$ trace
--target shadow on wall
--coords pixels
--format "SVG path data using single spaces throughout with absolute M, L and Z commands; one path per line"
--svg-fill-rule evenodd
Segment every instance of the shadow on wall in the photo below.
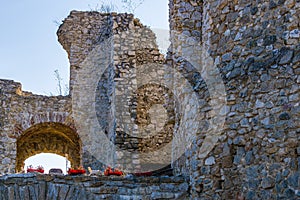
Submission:
M 88 153 L 88 151 L 83 153 L 83 157 L 82 157 L 84 165 L 83 167 L 86 169 L 89 167 L 93 168 L 91 169 L 95 169 L 99 170 L 104 171 L 106 167 L 107 166 L 93 156 L 89 151 Z

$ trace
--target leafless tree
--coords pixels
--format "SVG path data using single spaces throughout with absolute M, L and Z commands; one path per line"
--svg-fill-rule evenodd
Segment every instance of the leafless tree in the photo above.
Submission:
M 121 0 L 121 3 L 124 5 L 122 6 L 124 10 L 134 14 L 136 9 L 143 4 L 144 0 Z
M 132 13 L 134 14 L 136 10 L 139 6 L 143 4 L 144 0 L 113 0 L 107 1 L 101 0 L 96 6 L 95 8 L 91 8 L 90 4 L 89 6 L 91 10 L 91 11 L 95 11 L 107 13 L 115 11 L 116 12 L 127 12 Z M 119 10 L 117 5 L 121 5 L 123 9 Z
M 63 81 L 63 79 L 60 74 L 58 69 L 57 68 L 54 72 L 55 79 L 57 82 L 57 89 L 58 95 L 63 95 L 65 96 L 69 94 L 69 89 L 68 84 L 64 84 Z
M 117 9 L 116 5 L 111 2 L 108 3 L 104 1 L 99 1 L 101 2 L 97 4 L 95 8 L 91 8 L 93 7 L 90 5 L 88 5 L 91 11 L 95 11 L 99 12 L 108 13 L 115 11 L 117 11 Z

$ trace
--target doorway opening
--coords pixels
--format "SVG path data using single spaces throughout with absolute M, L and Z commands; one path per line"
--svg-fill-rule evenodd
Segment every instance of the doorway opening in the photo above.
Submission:
M 67 158 L 71 165 L 68 167 L 79 167 L 81 164 L 81 141 L 78 134 L 71 128 L 63 124 L 59 123 L 48 122 L 46 123 L 42 123 L 35 125 L 24 131 L 21 135 L 17 140 L 17 150 L 16 167 L 16 171 L 19 172 L 25 169 L 25 160 L 36 155 L 43 153 L 54 154 L 63 157 L 67 157 Z M 40 160 L 43 161 L 44 159 Z M 48 173 L 47 171 L 44 172 Z

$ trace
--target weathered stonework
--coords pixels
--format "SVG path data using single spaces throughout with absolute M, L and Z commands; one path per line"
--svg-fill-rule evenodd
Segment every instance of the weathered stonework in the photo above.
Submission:
M 158 85 L 154 86 L 155 90 L 147 90 L 147 94 L 140 86 L 139 80 L 132 76 L 136 73 L 147 73 L 136 67 L 153 63 L 162 64 L 165 60 L 158 50 L 153 32 L 142 24 L 130 14 L 101 14 L 97 12 L 82 12 L 72 11 L 69 17 L 64 20 L 57 33 L 59 40 L 68 53 L 70 61 L 70 97 L 44 97 L 21 91 L 21 84 L 3 80 L 1 84 L 2 96 L 1 100 L 3 112 L 1 118 L 3 147 L 1 154 L 3 158 L 1 168 L 2 172 L 11 171 L 20 171 L 24 164 L 24 159 L 41 152 L 56 153 L 63 156 L 67 153 L 73 166 L 85 165 L 84 167 L 102 168 L 103 163 L 113 165 L 121 164 L 126 171 L 139 171 L 153 159 L 145 157 L 139 158 L 138 152 L 151 151 L 159 146 L 169 142 L 172 137 L 172 121 L 169 121 L 160 134 L 156 135 L 154 140 L 149 144 L 150 138 L 142 139 L 136 135 L 137 128 L 129 127 L 136 122 L 142 126 L 147 126 L 150 122 L 142 122 L 151 106 L 155 104 L 165 104 L 165 97 L 162 86 Z M 95 139 L 101 129 L 105 134 L 108 142 L 116 143 L 116 149 L 106 145 L 100 145 Z M 142 103 L 145 98 L 153 99 L 142 108 L 136 106 L 138 101 Z M 159 164 L 162 158 L 158 158 L 153 165 L 158 164 L 157 170 L 164 164 Z M 97 47 L 105 53 L 92 55 Z M 152 118 L 151 124 L 157 118 L 158 123 L 161 119 L 157 115 Z M 97 112 L 94 116 L 82 115 L 82 113 L 93 113 Z M 170 109 L 167 118 L 172 118 L 173 113 Z M 151 75 L 157 78 L 157 72 L 152 70 Z M 86 107 L 95 103 L 95 109 Z M 136 94 L 129 99 L 124 97 L 132 94 Z M 95 68 L 102 70 L 97 75 Z M 166 155 L 170 161 L 171 154 Z M 100 155 L 96 159 L 97 150 Z M 120 113 L 116 118 L 115 112 Z M 118 153 L 118 151 L 125 151 L 125 153 Z M 123 127 L 117 126 L 119 122 Z M 115 98 L 120 100 L 115 103 Z
M 84 167 L 101 168 L 103 164 L 120 165 L 129 171 L 145 171 L 162 167 L 167 163 L 172 164 L 175 175 L 183 175 L 189 186 L 189 195 L 187 199 L 300 199 L 300 119 L 299 95 L 300 71 L 300 37 L 299 30 L 300 2 L 295 0 L 262 1 L 224 0 L 203 1 L 185 0 L 170 0 L 170 21 L 171 45 L 166 59 L 161 55 L 155 42 L 155 35 L 130 14 L 102 14 L 95 12 L 82 12 L 72 11 L 58 30 L 59 41 L 67 52 L 70 60 L 70 97 L 44 97 L 21 91 L 20 83 L 0 79 L 0 173 L 19 171 L 25 158 L 40 152 L 52 152 L 61 155 L 68 154 L 73 165 L 84 165 Z M 100 192 L 103 198 L 143 199 L 140 195 L 148 195 L 146 199 L 155 199 L 150 193 L 160 192 L 160 188 L 154 187 L 144 194 L 136 190 L 124 193 L 108 194 Z M 7 191 L 19 190 L 19 185 L 14 190 L 6 184 L 16 185 L 16 182 L 6 183 L 7 177 L 0 187 Z M 167 194 L 161 194 L 158 198 L 175 199 L 167 190 Z M 86 190 L 81 190 L 75 194 L 86 195 Z M 55 185 L 51 188 L 51 195 L 55 195 Z M 55 184 L 56 179 L 50 178 L 49 184 Z M 131 187 L 138 187 L 133 183 L 129 180 Z M 123 192 L 123 186 L 115 186 Z M 64 187 L 68 180 L 62 180 Z M 127 179 L 123 179 L 119 182 L 126 183 Z M 98 156 L 98 152 L 107 152 Z
M 28 199 L 44 199 L 51 200 L 55 199 L 78 200 L 78 199 L 85 200 L 103 199 L 116 200 L 124 200 L 128 199 L 137 200 L 164 199 L 186 199 L 188 194 L 188 185 L 183 178 L 175 177 L 137 177 L 130 177 L 126 178 L 120 177 L 101 177 L 77 176 L 79 177 L 53 175 L 18 174 L 14 175 L 0 177 L 0 199 L 6 200 L 17 199 L 27 200 Z
M 300 159 L 298 150 L 300 145 L 299 106 L 299 24 L 300 2 L 291 0 L 287 1 L 188 1 L 170 1 L 170 25 L 173 41 L 169 59 L 172 66 L 182 71 L 194 87 L 194 92 L 199 94 L 199 98 L 201 102 L 200 114 L 196 120 L 207 122 L 200 125 L 199 133 L 189 151 L 173 165 L 176 172 L 185 174 L 191 181 L 191 199 L 295 199 L 299 198 L 300 179 L 299 174 Z M 210 113 L 212 109 L 210 102 L 212 94 L 207 82 L 208 75 L 197 69 L 197 64 L 208 62 L 217 69 L 224 83 L 226 94 L 226 101 L 218 113 Z M 204 140 L 211 134 L 210 129 L 215 125 L 211 120 L 215 114 L 220 116 L 225 115 L 225 122 L 220 135 L 215 144 Z M 195 110 L 196 102 L 190 102 L 191 92 L 187 90 L 179 90 L 180 101 Z M 201 150 L 202 145 L 214 144 L 214 148 L 208 153 Z M 199 56 L 198 52 L 209 56 Z M 197 53 L 197 46 L 201 47 Z
M 174 116 L 174 111 L 170 110 L 167 114 L 167 123 L 161 122 L 158 115 L 145 119 L 151 106 L 155 104 L 164 104 L 167 110 L 166 99 L 163 86 L 152 79 L 162 80 L 164 73 L 163 69 L 164 57 L 159 53 L 154 34 L 149 28 L 144 26 L 130 14 L 102 14 L 95 12 L 82 12 L 72 11 L 58 31 L 59 40 L 69 55 L 71 72 L 70 86 L 71 90 L 73 115 L 77 129 L 83 139 L 83 162 L 85 166 L 94 165 L 95 159 L 113 165 L 122 165 L 125 170 L 132 171 L 147 171 L 149 164 L 157 169 L 165 166 L 164 160 L 168 159 L 170 165 L 171 159 L 171 152 L 164 154 L 166 158 L 141 155 L 142 153 L 152 151 L 165 144 L 169 144 L 173 134 Z M 163 130 L 152 139 L 148 136 L 141 135 L 150 123 L 162 126 Z M 99 151 L 98 158 L 93 158 L 88 154 L 95 154 Z M 145 87 L 145 79 L 149 85 L 158 84 L 155 86 Z M 102 140 L 106 140 L 105 145 L 98 145 Z M 104 155 L 99 156 L 100 152 L 109 152 Z M 161 65 L 162 69 L 157 71 L 156 67 Z M 153 69 L 148 68 L 149 65 L 155 65 Z M 99 142 L 95 142 L 95 137 L 99 137 Z M 101 136 L 101 131 L 105 133 L 106 137 Z M 141 107 L 143 101 L 147 101 L 143 107 Z M 110 142 L 117 146 L 109 146 Z M 95 108 L 89 106 L 95 104 Z
M 55 153 L 64 156 L 68 153 L 74 165 L 80 165 L 80 157 L 81 141 L 77 134 L 71 117 L 70 116 L 70 98 L 61 96 L 53 97 L 48 97 L 30 94 L 21 90 L 21 85 L 12 81 L 4 80 L 0 80 L 1 104 L 1 124 L 0 128 L 1 140 L 0 150 L 1 160 L 0 170 L 2 173 L 20 171 L 24 164 L 23 162 L 29 157 L 41 152 Z M 45 137 L 40 137 L 46 134 L 50 133 L 49 138 Z M 73 143 L 66 142 L 70 140 Z

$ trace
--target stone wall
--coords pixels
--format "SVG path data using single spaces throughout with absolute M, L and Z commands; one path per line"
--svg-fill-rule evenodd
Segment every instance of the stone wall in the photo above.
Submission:
M 21 84 L 13 81 L 5 80 L 0 80 L 0 92 L 1 96 L 0 101 L 1 106 L 0 129 L 0 155 L 1 159 L 0 169 L 1 173 L 20 171 L 24 164 L 23 162 L 29 157 L 42 152 L 56 153 L 63 156 L 67 153 L 70 154 L 70 158 L 73 162 L 74 165 L 80 165 L 81 146 L 81 142 L 76 132 L 73 121 L 70 116 L 70 98 L 61 96 L 53 97 L 49 97 L 37 95 L 27 92 L 22 91 Z M 74 142 L 74 146 L 68 144 L 64 145 L 61 138 L 68 139 Z M 41 136 L 44 134 L 48 135 L 51 134 L 53 143 L 50 143 L 46 138 Z M 77 155 L 71 152 L 76 149 Z
M 193 1 L 180 1 L 170 1 L 170 10 L 171 33 L 175 34 L 173 45 L 169 54 L 174 67 L 181 65 L 187 80 L 193 84 L 193 92 L 199 95 L 199 115 L 197 119 L 202 121 L 199 125 L 192 123 L 193 127 L 199 128 L 192 137 L 196 137 L 186 154 L 173 165 L 178 173 L 183 173 L 190 178 L 191 192 L 192 199 L 233 199 L 237 198 L 256 199 L 299 199 L 300 180 L 299 175 L 300 164 L 299 139 L 299 59 L 300 55 L 299 46 L 299 21 L 300 5 L 299 1 Z M 214 105 L 214 90 L 222 91 L 222 85 L 217 85 L 207 78 L 224 83 L 225 99 L 220 107 Z M 197 102 L 188 101 L 192 93 L 187 90 L 180 90 L 178 95 L 184 107 L 196 108 Z M 223 125 L 221 119 L 226 119 L 220 133 L 214 129 L 217 124 Z M 216 69 L 211 74 L 202 72 L 209 72 L 204 69 Z M 185 117 L 186 113 L 179 113 L 175 114 Z M 221 121 L 213 121 L 215 116 Z M 193 82 L 189 75 L 194 74 Z M 183 128 L 183 132 L 192 133 Z M 183 119 L 183 125 L 188 122 Z M 193 57 L 199 60 L 193 61 Z M 204 148 L 211 150 L 206 152 Z
M 171 148 L 160 157 L 150 154 L 169 143 L 173 133 L 174 117 L 174 111 L 167 101 L 171 94 L 163 84 L 159 81 L 163 80 L 164 72 L 163 66 L 164 56 L 159 53 L 154 33 L 147 27 L 142 24 L 130 14 L 125 14 L 72 11 L 57 31 L 58 39 L 68 54 L 70 62 L 70 96 L 49 97 L 37 95 L 22 91 L 21 84 L 6 80 L 1 80 L 1 139 L 2 143 L 1 152 L 3 158 L 0 172 L 20 171 L 24 164 L 24 160 L 38 153 L 56 153 L 63 156 L 68 155 L 73 167 L 83 165 L 84 167 L 101 168 L 106 164 L 114 166 L 119 164 L 125 171 L 146 171 L 158 169 L 171 163 Z M 158 108 L 165 112 L 157 112 Z
M 80 199 L 84 200 L 97 199 L 122 200 L 126 200 L 130 199 L 134 200 L 167 199 L 186 199 L 188 192 L 188 185 L 183 178 L 177 177 L 159 177 L 130 177 L 126 178 L 120 177 L 103 177 L 75 176 L 45 175 L 36 174 L 15 174 L 15 175 L 0 176 L 0 199 L 11 200 L 27 200 L 31 199 L 34 200 L 41 199 L 50 200 L 56 199 L 63 200 L 76 200 Z
M 170 158 L 170 154 L 160 158 L 154 157 L 150 154 L 158 147 L 169 142 L 164 139 L 169 137 L 169 133 L 165 130 L 158 132 L 148 127 L 161 123 L 165 124 L 158 115 L 150 117 L 149 113 L 152 105 L 157 104 L 163 105 L 164 101 L 162 95 L 159 91 L 162 87 L 156 80 L 163 76 L 163 71 L 158 71 L 164 61 L 164 57 L 160 54 L 155 40 L 156 38 L 151 29 L 143 25 L 136 19 L 131 17 L 129 23 L 129 27 L 135 27 L 121 31 L 115 30 L 114 45 L 115 78 L 116 92 L 116 100 L 115 104 L 116 112 L 116 142 L 118 157 L 118 164 L 129 167 L 129 169 L 139 171 L 149 171 L 160 168 L 163 164 L 163 160 Z M 152 90 L 150 85 L 155 83 L 157 90 Z M 129 163 L 135 163 L 135 167 L 130 167 Z M 162 142 L 158 142 L 158 138 L 163 138 Z M 153 139 L 153 132 L 156 137 L 157 139 Z
M 163 67 L 164 57 L 159 53 L 154 34 L 150 29 L 142 24 L 130 14 L 118 14 L 114 13 L 106 14 L 95 12 L 84 12 L 72 11 L 60 27 L 57 33 L 60 42 L 68 53 L 70 61 L 71 77 L 70 83 L 72 102 L 73 117 L 78 131 L 83 140 L 83 162 L 85 166 L 92 166 L 98 169 L 104 163 L 112 165 L 120 165 L 124 170 L 133 171 L 150 171 L 165 166 L 171 162 L 171 149 L 161 157 L 154 156 L 150 154 L 159 147 L 169 143 L 173 133 L 174 112 L 166 102 L 166 95 L 164 86 L 158 82 L 163 80 L 164 72 Z M 166 113 L 158 113 L 150 118 L 151 107 L 157 104 L 165 106 L 160 110 L 170 110 Z M 157 132 L 152 126 L 162 127 Z M 149 133 L 155 132 L 154 136 Z
M 299 87 L 300 35 L 299 30 L 300 2 L 295 0 L 246 1 L 242 0 L 229 1 L 225 0 L 199 1 L 170 0 L 170 21 L 171 45 L 166 59 L 159 53 L 154 34 L 130 14 L 125 14 L 72 11 L 58 30 L 59 41 L 67 52 L 70 60 L 70 97 L 45 97 L 21 91 L 21 85 L 12 81 L 0 80 L 0 144 L 0 172 L 19 171 L 25 158 L 41 151 L 52 152 L 62 155 L 68 153 L 74 165 L 82 164 L 86 167 L 101 168 L 103 164 L 119 165 L 128 171 L 142 171 L 156 169 L 171 162 L 175 173 L 184 175 L 189 184 L 190 199 L 297 199 L 300 195 L 300 164 Z M 25 195 L 31 194 L 32 188 L 26 186 L 13 189 L 9 186 L 1 186 L 8 192 L 0 195 L 7 195 L 16 190 Z M 160 188 L 145 189 L 149 198 L 158 194 L 159 198 L 175 198 L 170 194 L 160 194 Z M 53 177 L 43 176 L 50 180 L 49 196 L 59 194 L 52 183 Z M 116 193 L 116 198 L 132 198 L 122 193 Z M 143 193 L 124 190 L 140 197 Z M 74 194 L 91 194 L 84 189 L 83 193 L 76 190 Z M 46 137 L 57 142 L 51 143 L 45 142 Z M 63 178 L 63 185 L 70 180 Z M 67 145 L 66 141 L 71 141 L 72 145 Z M 123 179 L 122 184 L 128 181 Z

